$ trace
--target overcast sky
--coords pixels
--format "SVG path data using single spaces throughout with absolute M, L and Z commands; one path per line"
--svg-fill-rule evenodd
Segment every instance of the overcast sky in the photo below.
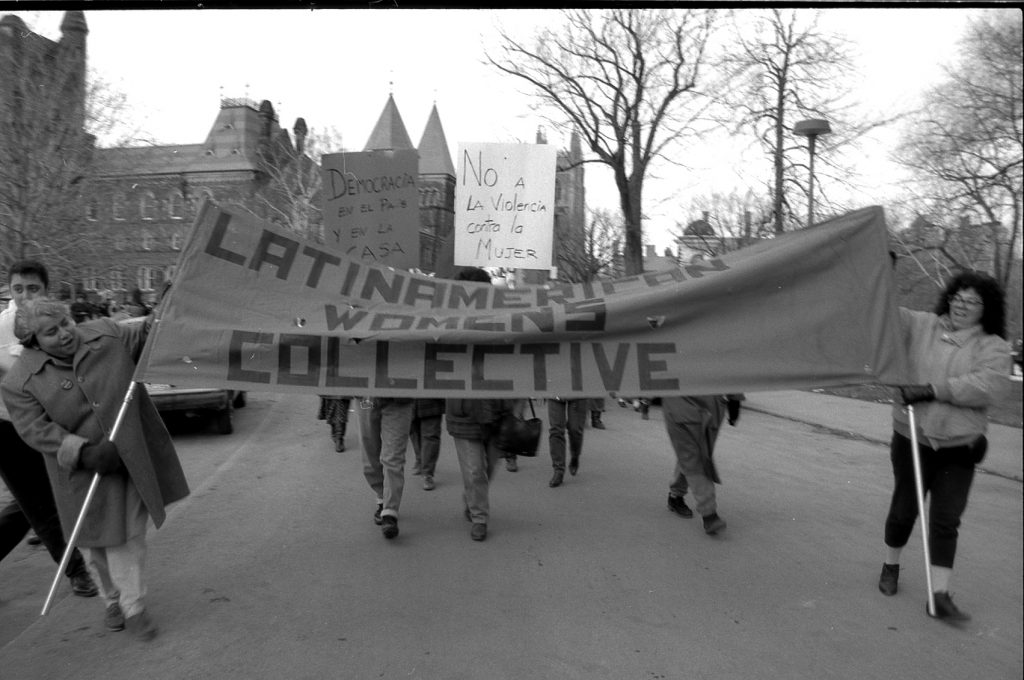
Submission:
M 458 142 L 533 142 L 540 122 L 518 82 L 480 63 L 485 48 L 497 47 L 496 27 L 500 24 L 518 36 L 528 36 L 557 18 L 552 10 L 441 10 L 184 10 L 86 11 L 90 68 L 128 96 L 135 125 L 159 143 L 200 143 L 216 119 L 220 96 L 272 101 L 286 129 L 301 115 L 312 129 L 330 127 L 342 132 L 345 148 L 362 149 L 391 92 L 414 144 L 418 143 L 432 106 L 436 101 L 455 162 Z M 950 60 L 968 17 L 984 9 L 944 8 L 855 8 L 823 10 L 820 28 L 847 36 L 857 48 L 860 77 L 855 85 L 866 110 L 883 112 L 907 109 L 940 74 L 940 66 Z M 684 160 L 692 169 L 650 179 L 644 194 L 650 241 L 661 249 L 670 243 L 669 233 L 677 221 L 685 223 L 698 216 L 684 213 L 691 195 L 716 188 L 726 191 L 743 182 L 742 171 L 757 152 L 740 153 L 739 145 L 721 143 L 703 153 L 687 152 Z M 862 172 L 882 179 L 863 196 L 863 204 L 882 203 L 893 169 L 886 156 L 896 137 L 890 132 L 880 134 L 866 145 Z M 614 208 L 618 202 L 610 175 L 599 166 L 588 165 L 587 205 Z M 50 12 L 16 12 L 40 33 L 57 39 L 62 11 Z M 549 142 L 565 146 L 569 143 L 548 131 Z

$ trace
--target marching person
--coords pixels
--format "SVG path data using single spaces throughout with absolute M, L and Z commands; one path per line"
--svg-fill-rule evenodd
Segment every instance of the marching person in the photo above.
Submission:
M 429 491 L 436 487 L 434 476 L 439 455 L 442 426 L 442 419 L 445 409 L 445 399 L 418 398 L 414 400 L 413 416 L 410 431 L 410 440 L 412 441 L 415 460 L 413 475 L 423 475 L 423 489 Z
M 547 400 L 549 427 L 549 453 L 552 461 L 553 475 L 549 482 L 549 487 L 555 488 L 563 484 L 566 465 L 566 440 L 568 437 L 570 454 L 568 469 L 572 476 L 577 475 L 583 443 L 584 430 L 590 399 L 569 399 L 553 398 Z
M 24 442 L 17 433 L 2 399 L 0 399 L 0 476 L 15 499 L 0 510 L 0 559 L 9 554 L 28 533 L 30 527 L 58 565 L 67 547 L 43 456 Z M 13 366 L 22 349 L 15 334 L 15 316 L 19 306 L 47 294 L 49 278 L 45 265 L 33 260 L 20 260 L 11 265 L 8 275 L 12 298 L 7 308 L 0 313 L 0 381 Z M 94 597 L 99 592 L 85 565 L 81 552 L 74 548 L 64 574 L 70 579 L 73 594 L 84 597 Z
M 145 607 L 146 583 L 144 576 L 147 522 L 151 518 L 158 529 L 166 518 L 165 506 L 189 495 L 187 483 L 168 431 L 144 389 L 137 389 L 129 402 L 114 443 L 108 437 L 122 405 L 152 321 L 121 325 L 105 317 L 76 326 L 66 304 L 47 298 L 35 298 L 20 308 L 15 328 L 24 350 L 2 383 L 2 394 L 16 429 L 27 444 L 43 454 L 64 530 L 74 527 L 94 475 L 100 475 L 95 495 L 85 515 L 78 542 L 106 605 L 105 625 L 111 630 L 127 629 L 143 642 L 155 637 L 157 630 Z
M 698 512 L 701 516 L 705 533 L 712 536 L 726 528 L 726 522 L 718 515 L 715 484 L 720 482 L 712 457 L 721 423 L 728 413 L 728 423 L 733 427 L 738 422 L 743 395 L 676 396 L 663 398 L 662 407 L 665 426 L 676 457 L 675 474 L 668 498 L 668 508 L 685 518 L 693 517 L 693 512 L 684 501 L 685 492 L 692 490 Z
M 886 596 L 897 594 L 901 552 L 909 539 L 918 512 L 908 414 L 904 405 L 914 405 L 924 495 L 931 495 L 928 516 L 931 578 L 935 611 L 928 614 L 951 623 L 966 622 L 970 617 L 953 603 L 949 591 L 957 545 L 958 530 L 972 484 L 975 466 L 986 455 L 987 410 L 1001 392 L 1010 363 L 1010 349 L 1005 339 L 1004 291 L 992 277 L 979 272 L 969 271 L 953 276 L 940 296 L 934 312 L 913 311 L 901 308 L 903 336 L 909 356 L 911 385 L 900 387 L 901 403 L 895 403 L 892 411 L 893 427 L 890 455 L 893 471 L 894 487 L 884 533 L 886 552 L 878 587 Z
M 351 397 L 333 397 L 321 395 L 318 412 L 317 419 L 326 421 L 330 427 L 332 440 L 335 446 L 335 452 L 345 452 L 344 438 L 347 430 L 348 414 L 350 407 Z
M 377 501 L 374 522 L 381 527 L 385 539 L 393 539 L 399 535 L 398 519 L 404 486 L 405 455 L 413 414 L 413 398 L 362 398 L 357 410 L 362 448 L 364 477 L 376 495 Z
M 484 541 L 487 536 L 489 516 L 489 484 L 494 477 L 497 461 L 505 455 L 495 444 L 495 435 L 502 417 L 514 410 L 515 400 L 491 399 L 446 399 L 445 419 L 448 432 L 453 438 L 464 485 L 463 500 L 465 518 L 472 523 L 470 536 L 473 541 Z M 466 268 L 457 273 L 456 280 L 486 282 L 491 282 L 490 274 L 479 268 Z

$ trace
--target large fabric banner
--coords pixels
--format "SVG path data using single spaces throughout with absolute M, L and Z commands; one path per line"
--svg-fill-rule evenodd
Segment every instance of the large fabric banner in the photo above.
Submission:
M 136 380 L 192 386 L 219 386 L 245 390 L 347 395 L 450 397 L 506 397 L 707 394 L 869 383 L 902 384 L 905 363 L 892 292 L 893 283 L 883 210 L 873 206 L 701 263 L 616 280 L 515 289 L 424 276 L 348 258 L 338 249 L 312 242 L 239 212 L 207 202 L 201 209 L 139 366 Z

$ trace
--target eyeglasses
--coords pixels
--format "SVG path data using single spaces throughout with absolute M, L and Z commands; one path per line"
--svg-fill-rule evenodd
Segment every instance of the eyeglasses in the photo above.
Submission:
M 962 297 L 964 296 L 957 294 L 948 297 L 948 302 L 951 304 L 957 303 L 971 308 L 979 307 L 983 305 L 983 301 L 979 299 Z

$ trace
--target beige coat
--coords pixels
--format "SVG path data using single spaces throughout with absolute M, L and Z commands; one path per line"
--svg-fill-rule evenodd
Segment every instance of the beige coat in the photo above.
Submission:
M 97 443 L 109 436 L 131 380 L 148 330 L 148 324 L 121 325 L 104 318 L 78 325 L 82 341 L 69 367 L 38 349 L 26 348 L 1 385 L 2 395 L 18 433 L 26 443 L 43 454 L 66 537 L 72 531 L 94 473 L 87 470 L 68 470 L 58 465 L 58 453 L 76 452 L 84 443 Z M 135 391 L 115 440 L 125 471 L 102 476 L 77 543 L 85 548 L 120 545 L 126 541 L 125 522 L 128 484 L 134 485 L 157 528 L 164 522 L 166 505 L 188 496 L 189 488 L 170 437 L 145 389 L 140 384 Z

